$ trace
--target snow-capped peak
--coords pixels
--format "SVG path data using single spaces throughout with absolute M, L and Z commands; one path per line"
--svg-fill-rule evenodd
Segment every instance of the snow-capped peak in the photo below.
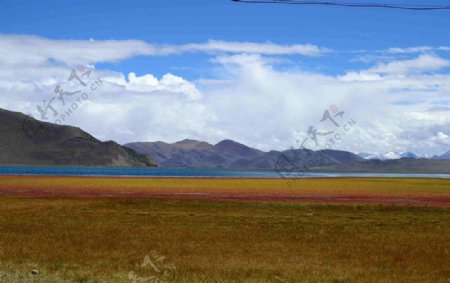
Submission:
M 369 159 L 367 160 L 374 159 L 387 160 L 405 158 L 416 158 L 420 157 L 416 154 L 411 152 L 387 152 L 379 154 L 380 153 L 366 153 L 362 152 L 364 153 L 359 153 L 358 155 L 365 159 Z

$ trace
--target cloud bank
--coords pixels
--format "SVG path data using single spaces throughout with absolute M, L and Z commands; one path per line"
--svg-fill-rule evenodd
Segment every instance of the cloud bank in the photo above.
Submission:
M 201 44 L 189 44 L 174 46 L 150 44 L 142 41 L 130 40 L 123 41 L 109 40 L 104 41 L 54 40 L 31 36 L 1 35 L 0 40 L 0 54 L 0 65 L 7 67 L 0 70 L 0 107 L 32 114 L 40 119 L 38 108 L 55 96 L 56 85 L 66 82 L 73 65 L 93 66 L 100 62 L 114 62 L 137 56 L 167 56 L 180 53 L 199 52 L 210 54 L 214 76 L 193 82 L 169 72 L 160 77 L 150 74 L 139 76 L 133 72 L 125 73 L 109 70 L 95 69 L 91 76 L 103 80 L 103 86 L 94 92 L 64 123 L 83 128 L 98 138 L 105 140 L 112 139 L 122 143 L 136 141 L 175 141 L 187 138 L 202 139 L 213 143 L 229 138 L 263 149 L 284 149 L 297 146 L 297 142 L 311 136 L 311 129 L 316 129 L 318 145 L 309 138 L 307 148 L 323 148 L 331 136 L 324 133 L 340 133 L 341 137 L 332 144 L 332 148 L 361 152 L 412 151 L 421 154 L 438 154 L 449 150 L 450 118 L 448 107 L 450 103 L 450 76 L 447 71 L 449 60 L 427 49 L 415 50 L 410 58 L 391 58 L 360 69 L 343 71 L 339 74 L 329 74 L 312 70 L 296 64 L 284 65 L 282 56 L 289 55 L 315 56 L 327 54 L 327 49 L 311 45 L 281 45 L 270 43 L 211 41 Z M 330 119 L 322 122 L 326 109 L 332 116 L 343 111 L 342 116 L 334 116 L 334 124 Z M 350 131 L 343 131 L 342 126 L 351 119 L 356 123 Z M 61 113 L 66 109 L 55 100 L 55 108 Z M 393 54 L 402 52 L 394 49 Z

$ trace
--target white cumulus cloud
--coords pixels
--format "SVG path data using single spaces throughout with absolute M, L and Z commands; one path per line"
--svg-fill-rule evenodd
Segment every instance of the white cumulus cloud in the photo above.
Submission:
M 153 56 L 172 53 L 199 52 L 213 53 L 214 75 L 192 82 L 179 75 L 168 72 L 161 77 L 149 74 L 124 73 L 95 69 L 92 76 L 102 79 L 104 85 L 94 93 L 64 123 L 77 126 L 104 140 L 112 139 L 121 142 L 164 140 L 170 142 L 190 138 L 214 142 L 229 138 L 263 149 L 283 149 L 298 145 L 297 141 L 309 136 L 308 130 L 312 125 L 319 133 L 338 132 L 342 137 L 332 148 L 361 152 L 413 151 L 419 154 L 438 154 L 449 150 L 450 117 L 446 111 L 430 111 L 430 109 L 446 109 L 450 100 L 450 76 L 442 70 L 450 65 L 447 59 L 431 54 L 423 54 L 411 59 L 394 59 L 358 70 L 346 71 L 341 75 L 332 75 L 295 66 L 288 68 L 284 65 L 282 55 L 295 54 L 313 56 L 325 52 L 316 46 L 264 44 L 240 42 L 212 41 L 201 44 L 190 44 L 175 46 L 155 45 L 140 41 L 99 41 L 53 40 L 30 36 L 2 36 L 0 38 L 0 53 L 9 55 L 0 57 L 0 63 L 8 68 L 0 69 L 0 107 L 30 113 L 39 118 L 37 107 L 55 96 L 54 88 L 59 82 L 67 80 L 72 64 L 95 64 L 99 62 L 112 62 L 139 55 Z M 345 111 L 343 116 L 334 117 L 341 127 L 337 127 L 329 120 L 321 122 L 325 111 Z M 319 146 L 308 142 L 307 147 L 323 148 L 330 136 L 319 136 Z M 350 131 L 343 132 L 343 126 L 351 119 L 356 123 Z M 60 113 L 66 110 L 56 99 L 55 106 Z

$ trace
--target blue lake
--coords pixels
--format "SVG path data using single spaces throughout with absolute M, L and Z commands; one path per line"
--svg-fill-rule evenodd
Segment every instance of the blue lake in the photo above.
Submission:
M 407 177 L 430 178 L 441 178 L 450 179 L 450 174 L 435 174 L 377 173 L 356 173 L 316 172 L 297 173 L 289 172 L 281 172 L 261 170 L 240 170 L 218 169 L 188 169 L 148 168 L 98 168 L 76 167 L 44 167 L 22 166 L 0 166 L 0 175 L 42 175 L 65 176 L 120 176 L 124 177 L 128 176 L 141 177 L 217 177 L 240 178 L 307 178 L 338 177 Z

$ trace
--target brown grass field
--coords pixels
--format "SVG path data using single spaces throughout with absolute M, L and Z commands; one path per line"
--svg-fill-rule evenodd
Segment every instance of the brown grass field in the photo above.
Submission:
M 360 204 L 364 203 L 406 205 L 425 205 L 450 207 L 450 179 L 393 178 L 357 178 L 297 179 L 293 180 L 279 179 L 184 178 L 126 178 L 104 177 L 84 177 L 0 176 L 0 195 L 12 195 L 52 197 L 102 197 L 135 198 L 184 199 L 209 200 L 301 202 L 312 203 L 345 203 Z
M 2 176 L 0 180 L 0 282 L 450 282 L 450 180 L 382 178 L 308 179 L 297 180 L 289 187 L 286 180 L 262 179 L 172 179 L 73 177 L 32 177 Z

